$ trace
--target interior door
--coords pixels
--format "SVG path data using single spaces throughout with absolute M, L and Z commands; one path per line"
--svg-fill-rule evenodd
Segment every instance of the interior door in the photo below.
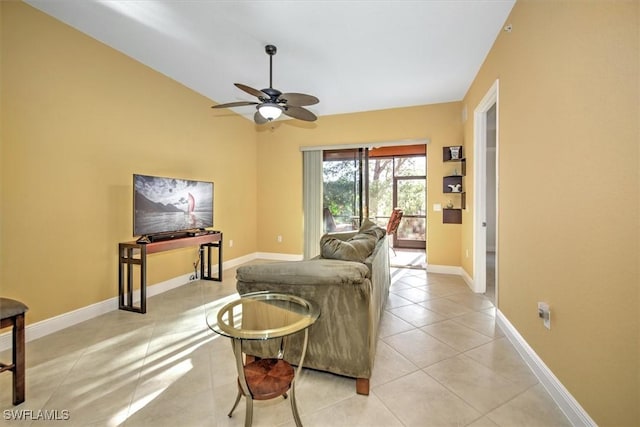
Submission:
M 474 151 L 476 155 L 474 169 L 474 209 L 473 228 L 474 250 L 474 267 L 473 290 L 477 293 L 487 293 L 487 240 L 487 231 L 488 222 L 492 221 L 492 234 L 496 235 L 498 230 L 497 201 L 498 176 L 497 172 L 498 152 L 499 143 L 497 130 L 499 121 L 498 92 L 499 83 L 497 79 L 474 110 Z M 493 285 L 489 292 L 493 294 L 494 300 L 497 304 L 498 275 L 496 273 L 499 261 L 498 239 L 494 239 L 494 256 L 490 260 L 494 275 L 490 277 Z M 495 182 L 487 184 L 487 169 L 488 137 L 492 133 L 494 140 L 491 144 L 495 144 L 495 162 L 492 173 Z M 493 199 L 489 199 L 490 203 L 494 205 L 494 209 L 489 210 L 490 217 L 487 217 L 487 201 L 489 186 L 493 192 Z M 495 117 L 488 121 L 488 113 L 495 107 Z M 489 127 L 496 128 L 490 133 Z

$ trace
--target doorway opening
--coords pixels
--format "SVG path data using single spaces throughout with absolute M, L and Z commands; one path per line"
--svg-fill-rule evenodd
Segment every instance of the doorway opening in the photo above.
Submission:
M 498 126 L 499 120 L 498 81 L 496 81 L 479 104 L 474 113 L 474 151 L 475 155 L 474 180 L 474 225 L 473 229 L 474 237 L 474 292 L 484 293 L 497 304 L 498 274 L 497 276 L 499 258 L 498 245 L 498 166 Z
M 496 140 L 497 130 L 496 126 L 497 122 L 497 104 L 495 104 L 487 111 L 486 118 L 487 127 L 486 138 L 486 221 L 487 225 L 486 230 L 486 284 L 485 295 L 495 302 L 496 270 L 496 198 L 497 194 L 496 189 Z

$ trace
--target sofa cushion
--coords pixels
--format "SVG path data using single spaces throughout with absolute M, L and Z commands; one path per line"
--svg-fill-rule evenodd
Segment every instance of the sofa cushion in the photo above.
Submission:
M 363 262 L 372 252 L 375 246 L 376 241 L 373 236 L 362 234 L 357 234 L 347 241 L 343 241 L 337 238 L 327 235 L 323 236 L 320 241 L 321 257 L 327 259 L 331 259 L 347 261 Z
M 304 285 L 358 284 L 363 284 L 369 274 L 369 270 L 364 264 L 332 260 L 307 260 L 304 261 L 277 262 L 242 266 L 237 269 L 236 277 L 238 281 L 250 283 L 274 283 Z
M 386 232 L 368 219 L 363 222 L 357 233 L 347 240 L 340 239 L 331 234 L 327 234 L 322 237 L 320 241 L 320 249 L 321 257 L 327 259 L 333 259 L 347 261 L 364 262 L 373 252 L 378 241 L 385 236 Z
M 385 236 L 386 232 L 385 230 L 378 226 L 369 219 L 365 219 L 362 224 L 359 230 L 358 229 L 358 234 L 365 234 L 373 236 L 378 240 Z

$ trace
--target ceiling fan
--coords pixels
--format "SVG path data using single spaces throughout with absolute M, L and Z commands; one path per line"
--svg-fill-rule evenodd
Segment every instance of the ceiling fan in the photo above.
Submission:
M 277 119 L 282 113 L 290 117 L 306 121 L 314 121 L 318 118 L 314 113 L 302 107 L 317 104 L 320 100 L 314 96 L 300 93 L 283 93 L 272 87 L 272 60 L 277 51 L 276 45 L 267 45 L 264 50 L 269 56 L 269 88 L 258 90 L 243 84 L 238 83 L 234 83 L 235 86 L 245 92 L 258 98 L 260 102 L 241 101 L 215 105 L 211 108 L 227 108 L 252 105 L 256 105 L 257 112 L 253 115 L 255 123 L 262 124 L 270 122 Z

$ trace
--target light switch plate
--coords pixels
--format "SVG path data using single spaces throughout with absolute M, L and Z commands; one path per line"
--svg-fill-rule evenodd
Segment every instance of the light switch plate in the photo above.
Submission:
M 551 321 L 551 316 L 549 304 L 544 302 L 538 302 L 538 315 L 543 321 L 544 326 L 548 329 L 551 329 L 550 323 Z

